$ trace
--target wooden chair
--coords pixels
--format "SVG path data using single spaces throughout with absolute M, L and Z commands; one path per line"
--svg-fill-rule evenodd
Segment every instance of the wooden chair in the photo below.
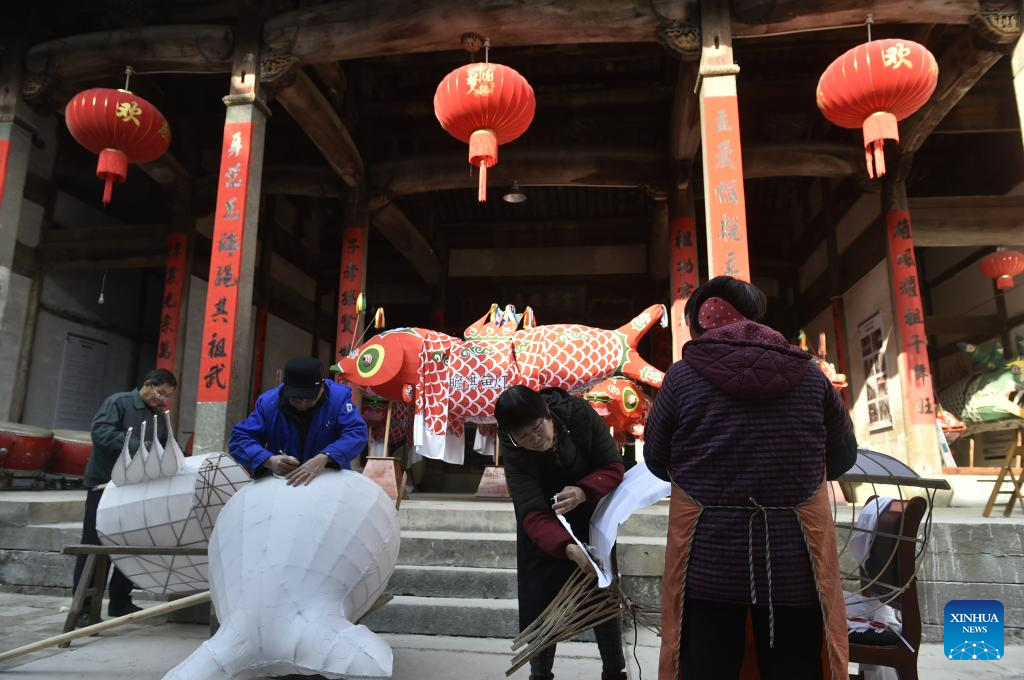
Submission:
M 878 598 L 901 613 L 902 635 L 913 651 L 900 641 L 892 645 L 849 644 L 849 662 L 891 667 L 898 672 L 900 680 L 918 680 L 917 659 L 921 641 L 922 627 L 916 575 L 917 532 L 928 506 L 924 498 L 915 497 L 908 500 L 893 500 L 878 519 L 875 536 L 868 555 L 860 569 L 863 592 L 865 596 Z M 905 587 L 897 597 L 892 597 L 894 591 Z
M 1024 448 L 1021 444 L 1020 431 L 1016 429 L 1014 436 L 1004 457 L 1001 462 L 1000 470 L 994 482 L 993 487 L 983 512 L 983 517 L 989 517 L 1000 495 L 1010 496 L 1003 510 L 1003 515 L 1009 518 L 1018 502 L 1024 511 L 1024 496 L 1021 491 L 1024 486 L 1024 472 L 1018 478 L 1013 469 L 1014 458 L 1020 466 L 1020 457 Z M 1010 488 L 1004 488 L 1008 481 Z

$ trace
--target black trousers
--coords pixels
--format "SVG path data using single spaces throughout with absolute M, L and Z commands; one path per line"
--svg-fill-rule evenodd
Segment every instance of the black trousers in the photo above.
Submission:
M 602 680 L 614 680 L 625 679 L 625 660 L 622 647 L 622 618 L 618 616 L 593 628 L 602 662 Z M 553 646 L 536 657 L 530 663 L 531 671 L 530 680 L 553 680 L 554 676 L 552 670 L 557 646 Z
M 680 663 L 683 676 L 700 680 L 736 680 L 739 676 L 744 654 L 747 611 L 751 612 L 761 680 L 821 680 L 823 671 L 821 657 L 823 630 L 821 607 L 792 607 L 774 606 L 774 646 L 769 646 L 769 607 L 714 602 L 685 598 L 680 647 Z
M 96 529 L 96 518 L 98 505 L 102 494 L 102 490 L 91 489 L 87 492 L 86 505 L 81 542 L 82 544 L 101 545 Z M 110 593 L 110 604 L 115 608 L 131 603 L 132 581 L 118 569 L 114 567 L 109 587 Z M 78 555 L 74 569 L 73 586 L 76 591 L 83 572 L 87 555 Z M 87 612 L 91 598 L 87 598 L 82 610 Z

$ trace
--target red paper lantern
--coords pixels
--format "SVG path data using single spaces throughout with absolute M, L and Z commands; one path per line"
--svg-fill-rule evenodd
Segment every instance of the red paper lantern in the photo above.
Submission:
M 873 177 L 885 175 L 884 140 L 899 141 L 897 122 L 913 114 L 929 99 L 937 84 L 938 67 L 935 58 L 924 46 L 908 40 L 888 39 L 868 42 L 851 49 L 832 63 L 821 76 L 817 89 L 817 105 L 827 119 L 843 128 L 863 128 L 868 176 Z
M 498 162 L 498 145 L 514 141 L 527 130 L 533 119 L 535 108 L 535 100 L 533 90 L 528 81 L 512 68 L 499 64 L 486 62 L 465 65 L 454 70 L 443 79 L 437 88 L 434 99 L 435 115 L 444 129 L 455 138 L 469 145 L 469 163 L 480 168 L 478 201 L 486 202 L 487 169 Z
M 1009 290 L 1015 286 L 1013 277 L 1024 272 L 1024 254 L 1014 250 L 1001 250 L 983 257 L 979 263 L 979 268 L 984 275 L 996 280 L 996 286 L 998 290 Z
M 103 200 L 104 207 L 110 202 L 113 182 L 123 183 L 127 176 L 128 163 L 145 163 L 155 160 L 165 153 L 169 146 L 171 138 L 170 129 L 163 115 L 151 103 L 127 90 L 103 88 L 96 88 L 81 92 L 70 101 L 65 110 L 65 119 L 70 133 L 81 145 L 99 156 L 96 175 L 105 181 Z

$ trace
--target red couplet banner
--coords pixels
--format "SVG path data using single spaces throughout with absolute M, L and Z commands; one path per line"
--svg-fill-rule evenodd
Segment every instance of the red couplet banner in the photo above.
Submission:
M 360 227 L 348 227 L 343 230 L 342 253 L 339 292 L 338 312 L 337 349 L 339 356 L 343 356 L 348 350 L 358 329 L 359 312 L 357 308 L 357 300 L 362 288 L 364 278 L 362 270 L 365 261 L 366 231 Z
M 0 207 L 2 207 L 4 198 L 4 192 L 9 154 L 10 148 L 10 144 L 9 140 L 0 140 Z
M 198 402 L 228 402 L 237 300 L 237 288 L 241 275 L 241 256 L 249 164 L 251 153 L 252 124 L 247 122 L 225 124 L 216 208 L 210 269 L 201 354 Z
M 710 276 L 727 275 L 749 281 L 750 275 L 743 180 L 739 119 L 736 96 L 704 98 L 704 148 L 707 192 L 706 197 L 709 207 L 707 228 Z
M 168 251 L 157 354 L 156 367 L 173 371 L 177 355 L 177 341 L 183 307 L 183 293 L 185 280 L 189 273 L 186 269 L 188 235 L 177 233 L 167 236 Z
M 671 316 L 672 328 L 672 361 L 680 360 L 682 353 L 682 346 L 691 338 L 683 313 L 686 302 L 698 286 L 699 281 L 698 270 L 698 259 L 694 218 L 690 217 L 675 218 L 670 221 L 671 263 L 670 282 L 672 293 Z
M 889 260 L 894 298 L 894 314 L 899 334 L 900 350 L 906 359 L 903 363 L 905 374 L 906 403 L 910 405 L 910 419 L 912 424 L 934 424 L 936 415 L 924 320 L 920 295 L 920 288 L 912 237 L 910 212 L 905 210 L 893 210 L 886 214 L 888 238 Z

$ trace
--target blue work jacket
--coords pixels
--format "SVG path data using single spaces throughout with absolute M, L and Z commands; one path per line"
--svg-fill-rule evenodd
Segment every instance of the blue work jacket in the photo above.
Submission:
M 350 387 L 333 382 L 325 382 L 326 392 L 324 399 L 317 407 L 306 436 L 305 447 L 300 451 L 298 423 L 280 410 L 281 385 L 260 395 L 251 414 L 233 427 L 229 445 L 229 454 L 253 474 L 269 457 L 283 452 L 304 462 L 320 453 L 325 453 L 343 469 L 351 469 L 350 462 L 360 454 L 367 442 L 368 429 L 358 410 L 352 402 Z

